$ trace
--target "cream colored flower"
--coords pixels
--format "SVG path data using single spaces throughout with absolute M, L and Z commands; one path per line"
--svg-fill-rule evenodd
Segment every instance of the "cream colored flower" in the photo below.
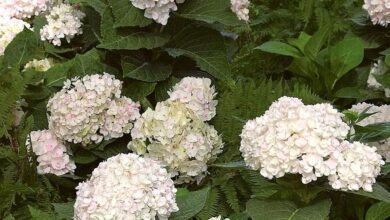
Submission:
M 132 132 L 133 141 L 129 143 L 128 147 L 135 152 L 141 154 L 146 152 L 145 156 L 161 161 L 162 164 L 166 166 L 171 176 L 176 178 L 177 183 L 196 181 L 200 182 L 207 173 L 207 164 L 215 160 L 217 155 L 222 151 L 223 144 L 221 138 L 213 127 L 205 123 L 197 117 L 195 113 L 189 109 L 182 103 L 178 101 L 166 101 L 157 103 L 155 110 L 148 109 L 135 123 Z
M 216 114 L 216 108 L 218 101 L 214 99 L 216 95 L 215 88 L 211 83 L 211 79 L 205 78 L 185 77 L 178 83 L 168 92 L 170 96 L 169 100 L 173 101 L 178 100 L 185 104 L 187 108 L 191 109 L 193 111 L 204 121 L 208 121 L 212 119 Z

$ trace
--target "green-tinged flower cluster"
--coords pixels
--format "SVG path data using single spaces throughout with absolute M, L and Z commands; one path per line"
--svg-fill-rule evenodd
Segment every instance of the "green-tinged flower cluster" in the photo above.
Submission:
M 215 160 L 217 155 L 222 151 L 223 144 L 221 139 L 214 127 L 203 122 L 193 111 L 189 109 L 182 103 L 178 101 L 165 101 L 157 104 L 155 110 L 148 109 L 134 125 L 132 132 L 133 141 L 129 143 L 128 147 L 139 154 L 145 154 L 147 151 L 146 157 L 154 158 L 162 162 L 166 166 L 172 177 L 176 177 L 176 183 L 180 183 L 196 181 L 199 182 L 207 175 L 207 164 Z

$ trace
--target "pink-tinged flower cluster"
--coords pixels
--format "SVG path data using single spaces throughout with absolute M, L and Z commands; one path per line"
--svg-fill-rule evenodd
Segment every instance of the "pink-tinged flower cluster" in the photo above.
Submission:
M 125 133 L 129 133 L 133 125 L 134 120 L 140 116 L 139 111 L 140 105 L 127 98 L 121 97 L 122 82 L 118 80 L 112 75 L 105 73 L 102 75 L 97 74 L 84 76 L 82 79 L 75 79 L 66 81 L 62 90 L 54 95 L 48 102 L 47 106 L 49 114 L 49 127 L 58 137 L 69 142 L 78 143 L 85 145 L 92 143 L 99 143 L 104 139 L 108 139 L 120 137 Z
M 350 127 L 342 121 L 342 114 L 328 104 L 304 105 L 298 98 L 282 97 L 271 105 L 264 115 L 246 123 L 241 135 L 242 139 L 240 149 L 247 165 L 254 170 L 260 170 L 261 175 L 270 179 L 282 177 L 289 173 L 302 175 L 302 182 L 306 184 L 323 176 L 327 176 L 333 188 L 344 190 L 357 190 L 361 188 L 367 191 L 372 191 L 371 185 L 375 182 L 375 178 L 379 173 L 380 167 L 383 163 L 380 155 L 376 153 L 376 149 L 357 142 L 351 144 L 345 141 Z
M 40 13 L 45 11 L 49 9 L 52 3 L 52 0 L 4 0 L 0 1 L 0 10 L 3 15 L 7 15 L 7 16 L 16 18 L 21 19 L 31 18 L 33 16 L 39 15 Z
M 168 92 L 170 96 L 169 100 L 173 101 L 178 100 L 186 105 L 186 107 L 190 109 L 196 113 L 203 121 L 208 121 L 212 119 L 216 114 L 216 108 L 218 101 L 214 99 L 216 95 L 215 88 L 211 83 L 211 80 L 207 78 L 185 77 L 178 83 L 174 86 L 172 90 Z
M 137 220 L 142 219 L 146 220 L 153 219 L 167 220 L 171 213 L 178 211 L 175 199 L 176 190 L 174 184 L 166 170 L 156 161 L 148 158 L 143 158 L 133 154 L 119 154 L 101 163 L 93 172 L 90 180 L 79 184 L 77 188 L 77 198 L 74 207 L 74 220 L 106 219 L 109 220 L 118 219 Z
M 139 108 L 140 110 L 140 104 L 133 102 L 130 98 L 124 97 L 113 100 L 109 105 L 104 117 L 105 121 L 104 120 L 104 125 L 100 128 L 100 132 L 106 140 L 110 139 L 122 137 L 124 133 L 130 133 L 131 129 L 133 128 L 133 124 L 128 121 L 134 121 L 140 117 Z
M 367 109 L 367 113 L 376 113 L 359 122 L 358 125 L 362 126 L 366 126 L 370 124 L 383 123 L 390 122 L 390 105 L 386 105 L 378 106 L 372 104 L 364 103 L 358 103 L 358 104 L 351 106 L 353 107 L 349 110 L 355 111 L 360 113 Z M 372 145 L 376 147 L 378 151 L 378 153 L 382 155 L 386 160 L 388 162 L 390 162 L 390 138 L 387 139 L 370 143 L 370 145 Z
M 371 18 L 372 23 L 374 24 L 378 24 L 383 26 L 387 26 L 390 22 L 390 1 L 388 0 L 364 0 L 364 2 L 363 9 L 367 10 L 367 11 Z
M 25 27 L 29 29 L 30 25 L 22 20 L 17 19 L 2 15 L 0 15 L 0 56 L 3 55 L 6 48 L 11 41 L 15 38 L 17 34 L 23 31 Z
M 345 141 L 339 146 L 339 150 L 334 152 L 331 156 L 330 159 L 335 166 L 335 172 L 328 176 L 329 184 L 335 189 L 356 191 L 361 188 L 366 191 L 372 192 L 372 185 L 376 182 L 376 178 L 380 173 L 380 166 L 385 164 L 380 155 L 376 152 L 376 148 L 357 142 L 350 143 Z
M 281 177 L 288 173 L 298 173 L 302 175 L 302 182 L 307 183 L 314 181 L 319 177 L 330 174 L 330 170 L 327 158 L 338 146 L 343 139 L 348 135 L 349 127 L 342 120 L 342 115 L 329 104 L 323 104 L 311 106 L 306 106 L 298 98 L 282 97 L 271 105 L 264 115 L 253 120 L 248 121 L 243 130 L 241 135 L 242 139 L 240 149 L 245 160 L 248 166 L 255 170 L 260 170 L 261 175 L 268 178 Z
M 63 175 L 67 173 L 73 173 L 76 167 L 74 161 L 71 160 L 68 154 L 69 152 L 63 143 L 56 137 L 54 133 L 48 130 L 43 130 L 41 131 L 35 131 L 31 132 L 30 137 L 31 142 L 28 144 L 33 152 L 37 155 L 37 161 L 38 163 L 37 170 L 39 174 L 48 174 Z
M 77 35 L 79 35 L 83 33 L 81 28 L 82 24 L 82 20 L 85 16 L 85 14 L 68 4 L 61 4 L 54 7 L 50 10 L 50 14 L 46 15 L 47 24 L 40 30 L 41 40 L 44 41 L 46 40 L 56 46 L 61 46 L 61 39 L 65 38 L 68 43 Z
M 239 20 L 248 21 L 249 21 L 249 8 L 250 4 L 249 0 L 231 0 L 231 9 L 237 16 Z

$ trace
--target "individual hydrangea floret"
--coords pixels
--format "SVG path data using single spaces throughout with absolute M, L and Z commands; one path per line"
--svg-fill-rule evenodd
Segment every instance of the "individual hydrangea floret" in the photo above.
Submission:
M 48 174 L 63 175 L 69 173 L 73 173 L 76 167 L 74 161 L 70 159 L 67 150 L 66 146 L 56 137 L 54 133 L 49 130 L 44 130 L 40 131 L 35 131 L 31 132 L 30 137 L 31 142 L 28 144 L 31 148 L 33 152 L 37 155 L 37 162 L 39 163 L 37 167 L 37 172 L 40 174 Z
M 374 24 L 378 24 L 383 26 L 387 26 L 390 22 L 390 4 L 389 0 L 364 0 L 364 2 L 363 9 L 367 10 L 367 11 L 371 18 L 372 23 Z
M 370 124 L 372 124 L 390 122 L 390 105 L 386 105 L 378 106 L 372 104 L 364 103 L 358 103 L 360 104 L 353 105 L 351 109 L 350 110 L 361 113 L 362 112 L 367 109 L 367 113 L 376 113 L 359 122 L 358 125 L 362 126 L 366 126 Z M 372 145 L 376 147 L 378 151 L 378 153 L 382 155 L 386 160 L 388 162 L 390 162 L 390 138 L 376 142 L 370 143 L 370 145 Z
M 332 165 L 328 159 L 329 155 L 337 148 L 342 140 L 347 136 L 349 129 L 348 125 L 342 121 L 342 114 L 340 113 L 329 104 L 305 105 L 298 98 L 282 97 L 271 105 L 264 115 L 253 120 L 248 121 L 244 127 L 241 136 L 242 139 L 240 149 L 247 165 L 254 170 L 260 170 L 261 175 L 269 179 L 282 177 L 288 173 L 294 174 L 298 173 L 302 175 L 302 182 L 306 184 L 320 177 L 329 175 L 332 171 Z
M 170 12 L 175 11 L 177 10 L 177 6 L 176 3 L 182 3 L 185 1 L 183 0 L 134 0 L 130 0 L 134 7 L 144 10 L 145 10 L 144 16 L 150 19 L 153 19 L 154 21 L 163 25 L 166 25 L 170 16 Z
M 177 183 L 191 182 L 194 181 L 200 182 L 207 173 L 207 164 L 215 160 L 217 155 L 222 151 L 223 144 L 221 138 L 213 127 L 205 123 L 197 117 L 193 111 L 189 109 L 182 103 L 178 101 L 166 101 L 157 103 L 155 110 L 149 109 L 144 112 L 140 119 L 137 120 L 131 133 L 134 140 L 128 144 L 129 148 L 139 154 L 143 154 L 147 151 L 146 157 L 150 157 L 162 162 L 167 168 L 172 177 L 175 177 Z
M 16 19 L 17 18 L 12 18 L 5 16 L 0 15 L 0 56 L 3 55 L 6 48 L 10 42 L 14 39 L 17 34 L 23 31 L 25 27 L 29 28 L 31 26 L 30 25 L 22 20 Z
M 249 0 L 231 0 L 231 9 L 237 16 L 239 20 L 248 21 L 249 21 L 249 7 L 250 3 Z
M 30 68 L 35 70 L 36 71 L 40 72 L 44 72 L 48 70 L 54 65 L 54 61 L 50 58 L 45 58 L 40 60 L 34 59 L 31 61 L 30 61 L 25 65 L 24 70 L 26 70 Z
M 104 121 L 105 119 L 104 125 L 100 128 L 100 132 L 106 139 L 110 139 L 122 137 L 124 133 L 130 133 L 131 129 L 133 128 L 133 124 L 128 121 L 134 121 L 140 117 L 140 112 L 139 114 L 140 106 L 138 103 L 133 102 L 130 98 L 123 97 L 114 100 L 111 102 L 104 116 Z
M 81 20 L 85 17 L 84 13 L 74 8 L 68 4 L 61 4 L 54 7 L 50 10 L 50 14 L 46 16 L 47 24 L 40 30 L 41 40 L 45 41 L 46 40 L 56 46 L 61 46 L 61 39 L 65 38 L 68 43 L 77 35 L 79 35 L 83 33 L 81 26 L 83 25 Z
M 1 13 L 8 15 L 6 16 L 14 17 L 20 19 L 25 19 L 30 18 L 33 16 L 39 15 L 42 12 L 46 11 L 51 6 L 52 2 L 52 0 L 1 0 L 0 3 L 0 9 Z
M 373 64 L 372 68 L 371 68 L 367 82 L 368 87 L 372 88 L 376 90 L 384 90 L 385 94 L 386 97 L 390 97 L 390 88 L 386 88 L 381 84 L 377 81 L 376 77 L 385 74 L 388 70 L 387 66 L 386 65 L 383 60 L 378 60 L 378 62 Z
M 361 188 L 366 191 L 372 192 L 372 185 L 376 182 L 376 178 L 380 173 L 380 166 L 386 163 L 381 159 L 381 155 L 378 154 L 375 147 L 371 147 L 361 143 L 357 142 L 350 143 L 344 140 L 340 146 L 338 151 L 335 151 L 332 155 L 330 159 L 336 166 L 336 172 L 328 176 L 329 183 L 334 189 L 356 191 Z
M 121 98 L 121 93 L 122 83 L 113 76 L 106 73 L 102 75 L 97 74 L 84 76 L 82 79 L 75 79 L 66 81 L 62 90 L 54 95 L 48 102 L 47 108 L 49 113 L 49 126 L 58 137 L 69 142 L 86 144 L 93 143 L 100 143 L 103 139 L 108 139 L 120 137 L 125 133 L 129 133 L 135 119 L 139 117 L 139 104 L 127 98 Z
M 149 158 L 143 158 L 133 154 L 119 154 L 101 163 L 93 172 L 90 180 L 80 183 L 77 187 L 77 198 L 74 207 L 74 220 L 104 219 L 124 219 L 133 220 L 144 219 L 142 220 L 156 219 L 167 220 L 171 213 L 178 211 L 178 208 L 175 199 L 176 190 L 174 184 L 166 170 L 157 162 Z
M 191 109 L 193 111 L 204 121 L 208 121 L 212 119 L 216 114 L 216 108 L 218 101 L 214 99 L 216 95 L 215 88 L 211 85 L 211 80 L 207 78 L 185 77 L 178 83 L 174 86 L 172 90 L 168 92 L 170 96 L 169 100 L 178 100 L 185 104 L 187 108 Z
M 218 217 L 213 217 L 208 220 L 231 220 L 228 218 L 224 218 L 221 216 L 216 216 Z

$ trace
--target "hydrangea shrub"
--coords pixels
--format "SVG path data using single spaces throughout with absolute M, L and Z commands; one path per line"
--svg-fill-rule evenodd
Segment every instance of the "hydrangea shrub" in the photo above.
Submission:
M 0 8 L 0 219 L 33 219 L 172 220 L 343 219 L 390 219 L 389 163 L 390 159 L 390 114 L 389 110 L 390 72 L 388 1 L 364 0 L 289 1 L 271 0 L 1 0 Z

